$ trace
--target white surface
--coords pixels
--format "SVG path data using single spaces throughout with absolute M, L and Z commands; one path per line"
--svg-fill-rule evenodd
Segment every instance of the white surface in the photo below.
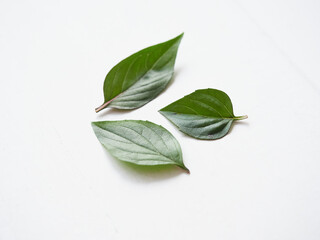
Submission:
M 110 239 L 120 240 L 137 239 L 142 240 L 157 239 L 282 240 L 320 240 L 320 152 L 319 148 L 320 90 L 319 72 L 320 56 L 320 2 L 315 0 L 294 1 L 284 0 L 259 1 L 247 0 L 197 1 L 75 1 L 23 1 L 1 0 L 0 5 L 0 111 L 0 240 L 63 240 Z M 137 110 L 125 113 L 107 110 L 95 115 L 94 109 L 103 102 L 102 86 L 105 75 L 118 61 L 143 48 L 175 37 L 182 32 L 186 32 L 177 57 L 175 79 L 168 89 L 152 102 Z M 188 175 L 175 168 L 167 168 L 158 172 L 138 169 L 115 161 L 101 146 L 94 135 L 90 125 L 91 120 L 136 119 L 149 120 L 162 125 L 174 134 L 182 146 L 185 164 L 192 172 Z M 249 119 L 235 125 L 230 134 L 218 141 L 198 141 L 185 136 L 156 111 L 197 88 L 218 88 L 228 93 L 233 102 L 236 115 L 248 115 Z

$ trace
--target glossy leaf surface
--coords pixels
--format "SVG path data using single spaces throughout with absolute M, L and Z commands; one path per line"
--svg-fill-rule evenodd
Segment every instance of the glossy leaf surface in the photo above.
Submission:
M 188 171 L 189 171 L 184 165 L 180 146 L 178 142 L 171 133 L 161 126 L 148 121 L 132 120 L 124 120 L 122 121 L 110 121 L 92 122 L 93 129 L 100 143 L 108 150 L 111 155 L 120 160 L 140 165 L 176 165 Z
M 174 71 L 174 66 L 178 48 L 183 35 L 183 33 L 177 37 L 166 42 L 146 48 L 134 54 L 123 60 L 110 70 L 105 79 L 103 88 L 104 94 L 104 102 L 100 107 L 96 108 L 96 113 L 107 107 L 122 109 L 130 109 L 139 108 L 153 99 L 163 91 L 172 78 Z
M 241 120 L 247 118 L 247 116 L 242 116 L 238 117 L 234 116 L 232 103 L 227 94 L 219 90 L 213 89 L 202 89 L 194 92 L 174 102 L 160 110 L 161 115 L 162 114 L 177 126 L 179 130 L 190 136 L 200 139 L 217 139 L 226 135 L 230 129 L 232 123 L 236 120 Z

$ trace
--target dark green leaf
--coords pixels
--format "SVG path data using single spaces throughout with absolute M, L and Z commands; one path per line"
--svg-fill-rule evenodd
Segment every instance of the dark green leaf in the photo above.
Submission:
M 227 94 L 219 90 L 213 89 L 202 89 L 194 92 L 174 102 L 160 110 L 162 114 L 177 126 L 180 130 L 186 134 L 199 139 L 217 139 L 225 136 L 228 132 L 234 120 L 239 120 L 246 119 L 248 116 L 234 116 L 233 111 L 232 103 Z
M 100 143 L 109 151 L 111 155 L 120 160 L 140 165 L 176 165 L 190 172 L 184 165 L 180 146 L 178 142 L 171 133 L 161 126 L 160 126 L 148 121 L 132 120 L 124 120 L 122 121 L 110 121 L 92 122 L 93 129 Z
M 178 48 L 183 34 L 173 39 L 163 43 L 146 48 L 134 54 L 123 60 L 114 67 L 111 70 L 106 76 L 103 89 L 104 93 L 104 102 L 100 107 L 96 108 L 96 113 L 108 106 L 109 107 L 121 109 L 132 109 L 140 107 L 152 100 L 162 92 L 170 81 L 174 72 L 174 66 Z

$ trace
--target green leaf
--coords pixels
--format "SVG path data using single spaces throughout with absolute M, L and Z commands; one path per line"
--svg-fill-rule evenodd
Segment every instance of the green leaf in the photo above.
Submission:
M 177 126 L 179 130 L 192 137 L 200 139 L 217 139 L 225 136 L 228 132 L 232 124 L 236 120 L 246 119 L 248 116 L 234 116 L 233 111 L 232 103 L 227 94 L 219 90 L 213 89 L 201 89 L 203 90 L 198 90 L 174 102 L 160 110 L 160 113 L 167 118 Z
M 120 121 L 108 121 L 92 122 L 93 129 L 99 141 L 110 153 L 114 157 L 122 161 L 133 163 L 139 165 L 176 165 L 189 172 L 189 171 L 185 166 L 183 162 L 181 149 L 178 142 L 171 133 L 161 126 L 160 126 L 148 121 L 132 120 L 124 120 Z
M 96 113 L 107 107 L 122 109 L 133 109 L 141 107 L 159 95 L 165 88 L 172 78 L 174 71 L 174 66 L 178 48 L 183 35 L 183 33 L 175 38 L 163 43 L 158 44 L 144 49 L 134 54 L 123 60 L 110 70 L 105 79 L 103 88 L 104 94 L 104 102 L 100 107 L 96 108 Z

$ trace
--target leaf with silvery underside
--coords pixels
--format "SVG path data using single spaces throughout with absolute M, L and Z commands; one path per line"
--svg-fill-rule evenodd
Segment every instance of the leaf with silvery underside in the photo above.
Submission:
M 161 126 L 148 121 L 134 120 L 124 120 L 120 121 L 108 121 L 92 122 L 93 129 L 99 141 L 108 151 L 112 156 L 119 160 L 139 165 L 176 165 L 188 172 L 190 171 L 185 166 L 183 162 L 181 149 L 179 143 L 171 133 Z
M 134 54 L 123 60 L 111 69 L 105 79 L 103 88 L 104 96 L 104 102 L 100 107 L 96 108 L 96 113 L 107 107 L 110 107 L 120 109 L 134 109 L 142 106 L 157 97 L 166 87 L 172 78 L 174 71 L 174 66 L 178 48 L 183 35 L 183 33 L 175 38 L 163 43 L 158 44 L 144 49 Z
M 179 130 L 192 137 L 200 139 L 212 140 L 220 138 L 224 136 L 228 133 L 233 122 L 237 120 L 247 119 L 247 116 L 234 116 L 232 103 L 228 95 L 222 91 L 214 89 L 201 89 L 203 90 L 198 90 L 176 101 L 161 109 L 160 112 L 163 115 L 179 128 Z

